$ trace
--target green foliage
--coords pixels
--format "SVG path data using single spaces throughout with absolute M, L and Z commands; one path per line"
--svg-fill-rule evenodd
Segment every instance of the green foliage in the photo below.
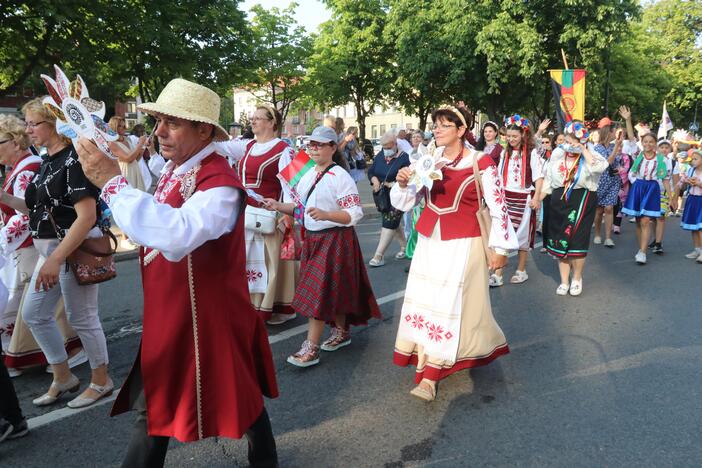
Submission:
M 32 88 L 38 93 L 46 92 L 38 78 L 39 73 L 50 72 L 52 63 L 60 64 L 69 75 L 80 73 L 88 85 L 92 95 L 109 103 L 129 92 L 140 94 L 143 100 L 153 100 L 170 79 L 181 76 L 221 91 L 244 79 L 243 71 L 250 63 L 250 33 L 243 13 L 238 8 L 238 0 L 127 0 L 118 2 L 114 0 L 96 0 L 89 2 L 74 0 L 35 0 L 31 2 L 9 0 L 0 3 L 0 96 L 15 93 L 25 88 Z
M 296 21 L 294 15 L 297 4 L 291 3 L 288 8 L 282 10 L 276 7 L 267 10 L 258 4 L 250 10 L 255 14 L 252 22 L 254 70 L 252 74 L 251 85 L 266 92 L 266 101 L 281 111 L 284 121 L 292 104 L 299 100 L 305 93 L 304 75 L 308 60 L 312 52 L 313 40 Z
M 315 40 L 314 49 L 308 72 L 308 93 L 313 101 L 322 106 L 336 106 L 352 102 L 355 108 L 361 137 L 365 138 L 365 119 L 377 105 L 381 104 L 387 95 L 394 77 L 392 62 L 392 50 L 389 45 L 391 42 L 384 34 L 387 12 L 387 6 L 383 0 L 325 0 L 332 13 L 331 19 L 321 25 L 321 32 Z

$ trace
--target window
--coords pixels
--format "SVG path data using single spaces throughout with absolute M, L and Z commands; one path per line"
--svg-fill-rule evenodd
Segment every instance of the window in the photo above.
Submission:
M 391 124 L 390 128 L 392 129 L 390 130 L 396 130 L 397 128 L 397 124 Z
M 127 113 L 136 113 L 136 103 L 134 102 L 128 102 L 127 105 Z
M 376 125 L 372 125 L 371 129 L 371 133 L 373 139 L 378 138 L 378 126 Z
M 386 132 L 386 126 L 384 125 L 380 125 L 380 135 L 384 135 Z

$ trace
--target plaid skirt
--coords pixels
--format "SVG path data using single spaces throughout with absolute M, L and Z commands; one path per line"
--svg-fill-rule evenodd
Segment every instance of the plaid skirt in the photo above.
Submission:
M 546 248 L 549 253 L 559 258 L 567 257 L 572 258 L 584 257 L 588 254 L 590 240 L 591 228 L 593 224 L 597 205 L 597 193 L 582 189 L 574 189 L 567 200 L 562 199 L 563 187 L 554 190 L 551 197 L 548 228 L 549 232 L 546 243 Z
M 369 281 L 357 236 L 353 227 L 340 227 L 319 231 L 306 231 L 302 251 L 299 280 L 292 304 L 294 310 L 304 316 L 317 319 L 333 324 L 337 315 L 342 314 L 346 316 L 346 325 L 365 325 L 370 318 L 382 318 L 381 314 Z

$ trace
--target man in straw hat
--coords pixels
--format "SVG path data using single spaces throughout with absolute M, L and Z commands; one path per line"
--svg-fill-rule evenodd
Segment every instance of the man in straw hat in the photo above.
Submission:
M 262 395 L 274 398 L 278 393 L 271 353 L 265 326 L 250 304 L 246 277 L 243 215 L 246 195 L 238 178 L 225 159 L 214 150 L 213 142 L 227 140 L 228 134 L 218 123 L 220 97 L 210 89 L 182 79 L 173 79 L 163 90 L 156 101 L 139 106 L 140 110 L 154 116 L 162 155 L 167 159 L 154 196 L 130 187 L 120 173 L 117 161 L 107 158 L 88 140 L 80 140 L 78 151 L 86 176 L 102 190 L 101 197 L 110 207 L 116 223 L 133 241 L 143 246 L 140 250 L 144 295 L 143 336 L 139 355 L 114 405 L 113 415 L 132 409 L 139 409 L 139 417 L 123 466 L 163 466 L 170 436 L 185 442 L 216 436 L 239 438 L 246 434 L 249 444 L 249 460 L 252 466 L 277 466 L 276 448 Z

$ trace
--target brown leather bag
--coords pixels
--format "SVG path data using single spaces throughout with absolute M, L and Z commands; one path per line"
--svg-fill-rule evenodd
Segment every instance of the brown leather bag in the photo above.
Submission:
M 480 229 L 482 242 L 485 253 L 486 263 L 489 266 L 494 257 L 497 255 L 495 251 L 489 247 L 489 238 L 491 230 L 492 219 L 490 215 L 489 209 L 486 204 L 483 197 L 482 180 L 478 165 L 478 157 L 476 157 L 473 162 L 473 167 L 474 181 L 477 193 L 478 203 L 479 207 L 476 215 Z
M 118 243 L 116 238 L 110 230 L 105 230 L 101 238 L 93 238 L 85 239 L 66 259 L 67 267 L 70 267 L 74 274 L 79 285 L 86 285 L 95 284 L 107 281 L 116 277 L 116 270 L 114 258 L 114 254 L 117 249 Z M 57 239 L 62 240 L 57 226 L 51 212 L 47 210 L 48 218 L 52 224 L 57 234 Z M 114 241 L 114 247 L 110 244 Z

